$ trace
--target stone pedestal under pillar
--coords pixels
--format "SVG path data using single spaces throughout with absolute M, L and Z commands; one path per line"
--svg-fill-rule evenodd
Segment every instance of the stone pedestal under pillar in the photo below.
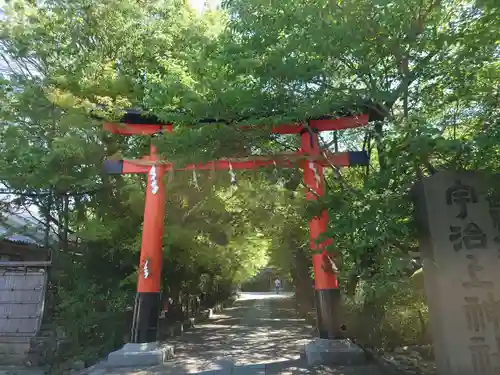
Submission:
M 305 345 L 305 355 L 308 365 L 312 366 L 321 365 L 353 365 L 364 364 L 366 361 L 366 357 L 364 351 L 358 346 L 348 339 L 322 339 L 318 338 Z
M 125 344 L 123 348 L 108 355 L 107 367 L 121 367 L 144 366 L 152 366 L 164 364 L 168 360 L 173 358 L 174 354 L 174 347 L 169 345 L 160 344 L 156 342 L 151 343 L 131 343 Z

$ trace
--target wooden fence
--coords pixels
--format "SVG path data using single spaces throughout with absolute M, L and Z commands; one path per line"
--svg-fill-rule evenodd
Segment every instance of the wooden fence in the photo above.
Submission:
M 46 269 L 32 265 L 19 268 L 18 262 L 1 262 L 0 267 L 0 364 L 22 364 L 26 362 L 30 352 L 32 342 L 40 329 L 43 315 L 47 277 Z

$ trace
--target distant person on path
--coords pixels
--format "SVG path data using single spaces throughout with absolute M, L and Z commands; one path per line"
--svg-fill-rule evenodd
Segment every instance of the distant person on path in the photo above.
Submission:
M 274 282 L 275 284 L 276 293 L 278 294 L 280 293 L 281 285 L 281 280 L 280 282 L 279 278 L 276 278 Z

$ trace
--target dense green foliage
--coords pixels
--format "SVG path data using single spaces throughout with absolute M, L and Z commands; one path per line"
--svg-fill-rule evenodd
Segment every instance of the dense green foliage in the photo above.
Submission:
M 365 129 L 325 137 L 323 146 L 369 150 L 372 159 L 370 168 L 335 171 L 327 175 L 328 192 L 319 205 L 328 209 L 332 224 L 328 234 L 337 238 L 331 248 L 341 254 L 343 283 L 348 294 L 365 296 L 361 312 L 383 320 L 386 309 L 409 304 L 405 267 L 417 245 L 407 192 L 414 182 L 440 169 L 469 169 L 499 172 L 500 138 L 500 5 L 492 0 L 283 0 L 272 4 L 259 0 L 227 0 L 222 9 L 196 14 L 183 0 L 103 0 L 44 1 L 12 0 L 4 7 L 0 35 L 0 119 L 0 179 L 7 187 L 24 198 L 10 204 L 35 205 L 45 213 L 50 206 L 51 219 L 59 228 L 60 267 L 56 275 L 59 301 L 57 321 L 72 333 L 75 348 L 97 346 L 102 352 L 119 343 L 126 323 L 116 318 L 132 303 L 141 226 L 145 180 L 140 177 L 106 177 L 101 168 L 104 157 L 139 156 L 147 153 L 149 138 L 105 135 L 92 114 L 115 120 L 123 108 L 141 108 L 176 124 L 174 133 L 154 138 L 162 154 L 179 163 L 224 157 L 274 153 L 297 148 L 296 138 L 270 136 L 266 130 L 241 133 L 237 124 L 275 123 L 337 113 L 341 110 L 370 111 L 378 118 Z M 300 190 L 300 172 L 270 170 L 238 174 L 239 189 L 230 186 L 227 172 L 199 173 L 194 187 L 192 174 L 169 175 L 165 244 L 165 293 L 176 296 L 216 291 L 245 280 L 269 261 L 278 267 L 308 293 L 307 217 L 318 208 L 306 206 Z M 66 241 L 66 229 L 79 238 L 78 244 Z M 211 119 L 213 124 L 200 126 L 203 119 Z M 369 329 L 382 326 L 372 322 Z

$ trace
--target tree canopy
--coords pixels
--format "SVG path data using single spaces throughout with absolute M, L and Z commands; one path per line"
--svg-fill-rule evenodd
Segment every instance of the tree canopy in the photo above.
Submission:
M 231 186 L 226 172 L 168 175 L 164 292 L 176 296 L 212 291 L 246 280 L 269 262 L 304 283 L 302 262 L 307 258 L 307 219 L 320 208 L 327 208 L 331 222 L 327 235 L 336 238 L 330 249 L 341 254 L 343 286 L 349 294 L 361 287 L 370 301 L 381 301 L 404 278 L 408 261 L 417 247 L 408 192 L 414 182 L 441 169 L 480 170 L 499 173 L 500 5 L 493 0 L 284 0 L 277 2 L 254 0 L 227 0 L 221 7 L 198 14 L 183 0 L 45 0 L 10 0 L 2 9 L 0 29 L 0 180 L 17 198 L 7 204 L 38 207 L 45 221 L 50 221 L 61 239 L 56 252 L 62 265 L 56 275 L 60 322 L 73 332 L 76 345 L 115 346 L 118 336 L 103 344 L 97 325 L 121 335 L 116 316 L 132 301 L 140 239 L 145 182 L 142 176 L 108 176 L 101 170 L 104 158 L 137 157 L 148 153 L 149 137 L 123 137 L 104 133 L 99 117 L 115 122 L 126 108 L 140 109 L 174 125 L 174 132 L 153 139 L 163 156 L 180 164 L 231 156 L 238 157 L 287 151 L 299 148 L 296 137 L 272 135 L 267 128 L 243 133 L 239 125 L 302 121 L 320 116 L 370 111 L 373 120 L 366 128 L 323 135 L 321 144 L 329 150 L 365 148 L 371 156 L 369 168 L 327 171 L 327 192 L 317 205 L 307 205 L 302 196 L 301 170 L 269 170 L 239 173 L 237 189 Z M 85 302 L 109 299 L 105 310 Z

